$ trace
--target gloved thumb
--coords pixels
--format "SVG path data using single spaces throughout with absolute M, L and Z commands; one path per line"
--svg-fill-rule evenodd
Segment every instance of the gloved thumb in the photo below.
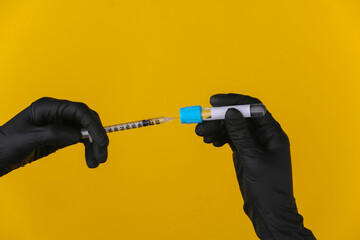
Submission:
M 233 108 L 227 110 L 225 117 L 225 123 L 227 130 L 229 136 L 234 147 L 235 147 L 236 151 L 240 153 L 240 155 L 248 155 L 252 156 L 257 151 L 258 147 L 251 134 L 248 124 L 246 120 L 241 113 L 241 112 Z

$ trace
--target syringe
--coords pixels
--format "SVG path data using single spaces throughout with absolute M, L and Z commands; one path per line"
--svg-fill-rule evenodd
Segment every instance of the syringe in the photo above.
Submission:
M 106 133 L 108 133 L 126 130 L 143 127 L 157 125 L 165 123 L 173 120 L 175 118 L 165 117 L 157 117 L 159 118 L 154 118 L 138 121 L 114 125 L 104 127 Z M 81 130 L 82 137 L 83 139 L 87 139 L 87 137 L 91 143 L 93 140 L 90 135 L 86 128 Z

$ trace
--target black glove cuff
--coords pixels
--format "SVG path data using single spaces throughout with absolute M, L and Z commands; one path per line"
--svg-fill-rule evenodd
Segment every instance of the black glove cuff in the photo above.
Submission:
M 251 220 L 255 229 L 256 233 L 260 239 L 269 240 L 292 240 L 290 239 L 298 240 L 302 239 L 307 240 L 316 240 L 316 239 L 310 230 L 304 227 L 303 222 L 303 217 L 298 213 L 294 197 L 293 199 L 292 197 L 285 205 L 277 206 L 277 208 L 272 210 L 266 209 L 257 205 L 251 205 L 245 203 L 244 208 L 245 212 Z

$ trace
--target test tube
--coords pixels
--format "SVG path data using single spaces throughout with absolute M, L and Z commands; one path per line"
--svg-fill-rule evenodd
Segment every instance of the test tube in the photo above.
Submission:
M 195 106 L 185 107 L 180 109 L 180 119 L 181 123 L 200 123 L 204 121 L 218 120 L 225 119 L 225 115 L 227 110 L 231 108 L 234 108 L 241 112 L 245 118 L 256 117 L 260 117 L 264 116 L 266 112 L 266 108 L 263 104 L 259 103 L 260 104 L 251 104 L 241 105 L 225 106 L 219 107 L 203 108 L 200 106 Z

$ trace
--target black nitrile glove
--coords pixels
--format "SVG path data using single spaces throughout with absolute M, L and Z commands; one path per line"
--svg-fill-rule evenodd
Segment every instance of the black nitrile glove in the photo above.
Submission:
M 0 128 L 0 176 L 28 163 L 46 156 L 57 150 L 81 141 L 85 144 L 85 150 L 86 162 L 89 168 L 95 168 L 101 163 L 105 162 L 107 158 L 107 148 L 109 141 L 97 113 L 82 103 L 50 98 L 41 98 L 33 103 Z M 87 140 L 82 141 L 81 129 L 86 127 L 94 141 L 92 144 Z
M 245 119 L 239 111 L 235 109 L 229 109 L 226 114 L 225 120 L 204 122 L 197 125 L 196 132 L 199 136 L 204 136 L 204 143 L 213 143 L 214 146 L 219 147 L 228 143 L 233 151 L 233 158 L 237 176 L 244 202 L 244 210 L 251 220 L 257 234 L 260 239 L 273 240 L 293 240 L 316 239 L 311 231 L 307 229 L 303 226 L 303 218 L 298 212 L 293 194 L 292 171 L 291 167 L 290 148 L 288 137 L 282 129 L 279 123 L 273 118 L 268 111 L 264 117 Z M 213 107 L 256 103 L 260 103 L 259 100 L 248 96 L 233 94 L 219 94 L 211 97 L 210 102 Z

